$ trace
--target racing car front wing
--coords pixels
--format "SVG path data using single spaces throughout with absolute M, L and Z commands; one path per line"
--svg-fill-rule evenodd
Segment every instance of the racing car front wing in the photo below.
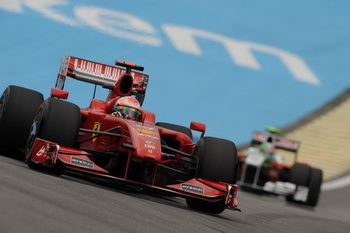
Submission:
M 221 182 L 214 182 L 199 178 L 194 178 L 184 182 L 175 184 L 171 184 L 164 187 L 143 183 L 128 179 L 111 175 L 108 171 L 94 163 L 89 157 L 89 153 L 83 150 L 72 148 L 64 147 L 52 142 L 36 138 L 30 158 L 31 162 L 48 167 L 54 168 L 62 165 L 66 171 L 71 171 L 104 178 L 108 180 L 125 182 L 133 185 L 150 189 L 156 191 L 186 198 L 193 198 L 211 202 L 224 202 L 226 208 L 232 210 L 241 211 L 238 209 L 237 196 L 238 186 L 234 184 L 230 184 Z

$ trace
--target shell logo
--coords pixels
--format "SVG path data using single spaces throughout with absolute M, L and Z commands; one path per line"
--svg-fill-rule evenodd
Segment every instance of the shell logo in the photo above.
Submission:
M 148 134 L 154 135 L 156 133 L 153 131 L 142 128 L 135 128 L 138 132 Z

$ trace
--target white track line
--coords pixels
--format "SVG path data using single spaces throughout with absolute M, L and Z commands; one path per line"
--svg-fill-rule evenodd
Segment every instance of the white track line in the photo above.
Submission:
M 348 175 L 341 178 L 323 183 L 321 188 L 323 192 L 324 191 L 328 191 L 330 190 L 342 188 L 350 185 L 350 175 Z

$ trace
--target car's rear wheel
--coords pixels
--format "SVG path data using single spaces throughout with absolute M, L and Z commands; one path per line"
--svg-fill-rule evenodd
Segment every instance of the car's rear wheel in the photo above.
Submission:
M 175 131 L 182 133 L 186 135 L 192 139 L 192 133 L 191 129 L 186 127 L 174 124 L 161 122 L 156 122 L 158 123 L 154 124 L 160 127 Z
M 237 151 L 236 147 L 234 143 L 228 140 L 211 137 L 202 137 L 199 141 L 195 150 L 194 155 L 197 159 L 197 163 L 195 175 L 196 178 L 201 178 L 207 180 L 220 182 L 224 182 L 232 184 L 236 184 L 237 170 Z M 186 200 L 189 207 L 195 209 L 215 214 L 218 214 L 225 210 L 225 205 L 224 201 L 216 202 L 210 202 L 191 198 L 187 198 Z
M 305 164 L 295 163 L 290 170 L 289 181 L 290 182 L 296 185 L 303 186 L 307 186 L 308 184 L 310 174 L 310 170 L 311 171 L 309 166 Z
M 323 174 L 322 170 L 314 168 L 304 164 L 300 164 L 296 163 L 292 168 L 290 172 L 289 182 L 294 183 L 298 189 L 298 186 L 303 186 L 308 189 L 307 196 L 305 196 L 306 200 L 302 201 L 295 200 L 293 195 L 286 196 L 286 200 L 289 202 L 293 202 L 302 204 L 313 207 L 317 205 L 321 189 L 322 180 Z
M 292 166 L 292 167 L 289 173 L 289 175 L 288 182 L 292 183 L 296 185 L 296 189 L 298 189 L 298 186 L 302 186 L 306 187 L 308 186 L 310 173 L 311 170 L 309 166 L 304 164 L 296 163 Z M 286 197 L 286 201 L 289 202 L 299 202 L 294 199 L 294 194 L 292 194 L 287 196 Z
M 305 204 L 309 206 L 314 207 L 317 205 L 319 198 L 321 190 L 321 186 L 323 177 L 323 173 L 322 170 L 314 168 L 311 168 L 310 176 L 309 185 L 308 184 L 309 191 L 306 203 Z
M 25 148 L 27 140 L 28 133 L 30 129 L 32 122 L 38 108 L 43 101 L 43 96 L 41 93 L 28 89 L 16 86 L 8 86 L 3 93 L 0 99 L 0 148 Z
M 26 160 L 29 167 L 35 169 L 40 169 L 41 166 L 31 161 L 31 154 L 34 144 L 36 138 L 38 138 L 57 143 L 62 146 L 73 147 L 77 147 L 77 138 L 79 131 L 81 117 L 79 107 L 74 104 L 64 101 L 58 99 L 50 98 L 44 102 L 38 110 L 33 122 L 27 142 L 26 151 Z M 59 173 L 60 169 L 52 169 L 52 172 Z

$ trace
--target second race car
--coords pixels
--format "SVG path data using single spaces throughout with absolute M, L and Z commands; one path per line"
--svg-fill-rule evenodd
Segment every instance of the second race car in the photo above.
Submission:
M 269 126 L 268 133 L 258 132 L 254 132 L 251 145 L 246 151 L 238 153 L 239 159 L 239 167 L 238 184 L 244 188 L 286 196 L 286 201 L 313 207 L 317 205 L 320 194 L 323 174 L 322 170 L 301 162 L 297 160 L 297 153 L 300 145 L 299 141 L 288 139 L 279 135 L 280 130 Z M 294 153 L 294 164 L 290 165 L 285 162 L 283 156 L 277 152 L 278 149 L 288 151 Z

